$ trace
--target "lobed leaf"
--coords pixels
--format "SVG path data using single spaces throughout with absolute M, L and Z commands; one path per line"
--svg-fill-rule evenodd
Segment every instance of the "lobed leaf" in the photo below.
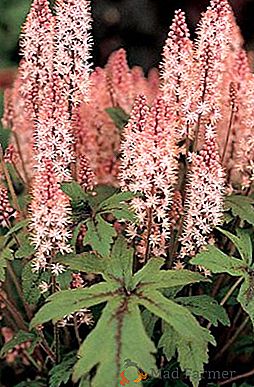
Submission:
M 193 258 L 192 258 L 190 262 L 191 264 L 204 266 L 207 269 L 214 273 L 227 273 L 233 276 L 243 276 L 247 268 L 247 264 L 241 260 L 227 255 L 213 245 L 209 245 L 208 247 L 199 253 Z
M 89 219 L 86 223 L 87 231 L 84 238 L 84 244 L 88 244 L 103 257 L 108 257 L 110 253 L 111 246 L 113 242 L 113 238 L 117 236 L 117 232 L 111 224 L 105 221 L 102 217 L 98 215 L 95 219 Z
M 73 182 L 70 182 L 62 183 L 61 186 L 62 191 L 74 202 L 77 203 L 83 201 L 87 201 L 89 197 L 82 188 L 77 182 L 71 181 Z
M 76 381 L 89 372 L 93 367 L 97 366 L 97 371 L 92 381 L 92 386 L 95 387 L 107 386 L 118 387 L 121 379 L 120 375 L 126 368 L 126 376 L 132 373 L 132 381 L 137 374 L 137 369 L 133 367 L 127 370 L 126 365 L 129 359 L 133 363 L 137 363 L 137 367 L 148 373 L 152 369 L 156 369 L 155 358 L 152 354 L 156 351 L 154 344 L 147 335 L 144 328 L 138 306 L 131 298 L 116 297 L 110 301 L 104 309 L 101 317 L 95 329 L 89 334 L 87 338 L 81 346 L 78 354 L 80 358 L 74 368 L 73 380 Z M 98 351 L 102 342 L 103 342 L 103 351 Z
M 239 293 L 237 297 L 237 301 L 240 302 L 241 305 L 243 309 L 250 317 L 252 323 L 254 328 L 254 280 L 253 275 L 247 275 L 241 287 Z
M 108 300 L 113 297 L 117 294 L 117 288 L 113 286 L 113 284 L 104 283 L 100 283 L 92 286 L 88 288 L 80 288 L 72 290 L 65 290 L 58 292 L 54 294 L 48 298 L 48 302 L 38 311 L 34 317 L 31 322 L 31 327 L 42 324 L 51 320 L 57 321 L 63 318 L 64 316 L 69 315 L 80 310 L 84 308 L 88 308 L 94 305 L 102 303 Z
M 247 264 L 251 264 L 252 260 L 252 244 L 251 239 L 249 234 L 246 230 L 240 229 L 239 228 L 236 230 L 237 234 L 237 236 L 229 232 L 218 227 L 216 228 L 222 233 L 229 238 L 236 247 L 239 252 L 241 257 Z
M 217 327 L 219 322 L 226 326 L 230 326 L 230 321 L 228 316 L 224 308 L 220 305 L 219 305 L 217 301 L 211 297 L 206 295 L 201 295 L 199 296 L 183 297 L 179 297 L 175 299 L 176 302 L 188 308 L 192 314 L 203 317 L 210 322 Z
M 49 387 L 59 387 L 63 385 L 61 384 L 67 384 L 69 380 L 71 377 L 73 367 L 76 361 L 76 354 L 75 352 L 71 352 L 71 353 L 67 355 L 61 363 L 56 365 L 50 370 L 49 375 L 50 376 L 49 381 Z
M 160 267 L 164 264 L 164 260 L 160 258 L 151 258 L 148 262 L 144 267 L 135 274 L 133 282 L 135 286 L 138 284 L 142 284 L 142 287 L 152 288 L 159 289 L 175 287 L 208 280 L 204 276 L 198 273 L 187 270 L 160 270 Z
M 64 256 L 60 255 L 56 257 L 56 261 L 63 264 L 71 269 L 76 271 L 92 273 L 97 274 L 103 274 L 106 270 L 107 272 L 107 260 L 103 259 L 99 256 L 93 253 L 87 252 L 83 252 L 85 253 L 78 254 L 74 254 L 72 253 Z
M 183 371 L 191 370 L 189 377 L 195 387 L 198 385 L 202 375 L 204 364 L 208 362 L 208 343 L 215 344 L 214 338 L 211 335 L 208 330 L 200 326 L 188 309 L 164 297 L 160 292 L 152 290 L 148 290 L 143 293 L 139 300 L 140 303 L 153 313 L 160 317 L 171 326 L 172 329 L 176 332 L 177 338 L 176 343 L 178 355 L 178 360 Z
M 244 220 L 253 225 L 254 225 L 254 199 L 241 195 L 230 195 L 232 196 L 228 196 L 225 200 L 225 209 L 227 210 L 231 210 L 234 216 L 238 216 L 241 218 L 240 219 Z

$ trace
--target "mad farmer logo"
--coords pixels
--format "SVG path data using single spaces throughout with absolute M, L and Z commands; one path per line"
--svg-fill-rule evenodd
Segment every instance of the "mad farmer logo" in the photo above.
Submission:
M 144 380 L 147 380 L 148 378 L 148 374 L 141 369 L 136 362 L 134 362 L 129 359 L 125 359 L 124 364 L 124 369 L 120 374 L 120 384 L 121 386 L 125 386 L 129 384 L 132 380 L 135 383 L 139 383 Z M 134 367 L 137 371 L 137 375 L 135 379 L 131 380 L 128 379 L 125 374 L 127 369 L 131 367 Z

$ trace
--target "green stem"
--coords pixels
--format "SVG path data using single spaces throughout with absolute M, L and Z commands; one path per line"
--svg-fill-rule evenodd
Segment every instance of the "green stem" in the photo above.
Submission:
M 24 354 L 33 366 L 40 372 L 41 372 L 41 368 L 40 366 L 33 358 L 29 353 L 27 350 L 23 350 Z
M 229 290 L 224 297 L 220 303 L 221 306 L 223 306 L 227 301 L 233 293 L 234 291 L 242 281 L 243 279 L 243 277 L 240 277 Z

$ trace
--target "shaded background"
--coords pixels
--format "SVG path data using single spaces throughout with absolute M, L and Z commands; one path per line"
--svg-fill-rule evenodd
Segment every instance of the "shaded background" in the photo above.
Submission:
M 160 55 L 175 9 L 182 8 L 186 13 L 189 26 L 193 35 L 195 26 L 199 19 L 201 12 L 205 10 L 210 1 L 204 0 L 92 0 L 92 9 L 94 21 L 93 28 L 93 34 L 95 42 L 94 49 L 94 61 L 95 65 L 103 66 L 106 62 L 109 55 L 112 51 L 120 47 L 126 48 L 130 65 L 139 64 L 146 70 L 157 65 L 160 59 Z M 8 83 L 8 78 L 12 74 L 1 69 L 16 67 L 19 60 L 18 51 L 18 38 L 20 31 L 20 27 L 23 22 L 31 4 L 31 0 L 0 0 L 0 66 L 1 72 L 0 87 Z M 254 38 L 254 0 L 230 0 L 245 39 L 247 48 L 252 50 Z

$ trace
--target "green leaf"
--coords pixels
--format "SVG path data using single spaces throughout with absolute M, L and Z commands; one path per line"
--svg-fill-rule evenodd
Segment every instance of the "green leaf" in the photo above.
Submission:
M 73 254 L 73 253 L 63 256 L 59 255 L 55 260 L 58 262 L 63 264 L 67 266 L 71 269 L 76 271 L 92 273 L 97 274 L 102 274 L 106 271 L 107 267 L 107 261 L 99 256 L 93 253 L 87 252 L 79 254 Z
M 218 227 L 217 228 L 218 230 L 229 238 L 236 247 L 239 252 L 241 257 L 248 265 L 251 264 L 252 260 L 252 244 L 250 236 L 248 232 L 244 230 L 238 228 L 236 231 L 237 232 L 237 236 L 229 232 Z
M 35 250 L 34 246 L 32 246 L 29 240 L 27 235 L 25 236 L 22 237 L 24 238 L 19 238 L 19 243 L 20 241 L 21 245 L 15 253 L 15 258 L 22 259 L 22 258 L 26 258 L 32 256 L 35 252 Z
M 143 323 L 146 331 L 149 337 L 152 337 L 156 322 L 158 321 L 158 317 L 151 313 L 149 310 L 146 309 L 145 308 L 141 314 Z
M 53 320 L 57 321 L 63 318 L 64 316 L 69 315 L 80 310 L 84 308 L 88 308 L 94 305 L 102 303 L 106 301 L 115 296 L 117 292 L 117 288 L 112 285 L 114 284 L 103 283 L 99 283 L 94 285 L 89 288 L 80 288 L 72 290 L 66 290 L 58 292 L 48 298 L 48 302 L 38 311 L 34 317 L 31 322 L 31 327 L 35 327 L 37 325 L 42 324 L 48 321 Z
M 65 271 L 61 273 L 57 276 L 56 281 L 59 285 L 61 290 L 65 290 L 70 288 L 70 284 L 72 279 L 72 271 L 68 270 L 65 270 Z
M 128 220 L 132 222 L 136 222 L 136 216 L 135 214 L 129 207 L 125 202 L 130 200 L 134 198 L 136 195 L 130 192 L 119 192 L 121 193 L 116 193 L 111 196 L 107 198 L 101 203 L 99 207 L 100 213 L 112 213 L 117 219 L 122 220 Z
M 76 359 L 76 354 L 77 353 L 73 352 L 69 354 L 68 354 L 61 363 L 56 365 L 50 370 L 49 375 L 50 376 L 49 383 L 49 387 L 59 387 L 63 385 L 61 384 L 67 384 L 71 376 L 73 367 L 75 363 Z
M 164 260 L 160 258 L 151 258 L 145 266 L 134 275 L 134 285 L 141 283 L 143 287 L 159 289 L 175 287 L 208 280 L 204 276 L 198 273 L 187 270 L 159 270 L 162 265 L 164 264 Z
M 227 255 L 223 253 L 223 252 L 213 245 L 209 245 L 208 247 L 196 255 L 190 262 L 195 265 L 199 265 L 203 266 L 207 269 L 214 273 L 227 273 L 233 276 L 240 276 L 244 275 L 245 271 L 246 271 L 247 267 L 246 263 L 239 259 L 234 258 Z
M 168 361 L 169 361 L 175 356 L 177 347 L 176 344 L 176 339 L 175 341 L 176 336 L 175 332 L 171 326 L 167 324 L 163 324 L 163 333 L 160 339 L 158 344 L 158 348 L 162 348 L 165 355 Z
M 191 370 L 189 377 L 195 387 L 198 386 L 198 383 L 202 376 L 204 364 L 208 362 L 208 343 L 216 344 L 213 337 L 212 337 L 207 329 L 201 327 L 189 311 L 188 309 L 172 301 L 165 298 L 159 291 L 149 290 L 143 292 L 139 300 L 139 302 L 153 313 L 160 317 L 170 325 L 176 333 L 177 337 L 177 344 L 178 360 L 183 371 Z
M 108 108 L 104 110 L 108 113 L 108 114 L 118 129 L 123 129 L 123 127 L 127 124 L 129 117 L 129 116 L 122 108 L 118 107 L 116 108 Z
M 17 223 L 9 230 L 5 236 L 6 236 L 6 238 L 10 236 L 14 233 L 15 233 L 20 230 L 28 226 L 29 222 L 29 221 L 30 220 L 26 219 L 24 220 L 23 220 Z
M 181 305 L 185 306 L 190 310 L 192 314 L 203 317 L 210 322 L 217 327 L 219 322 L 224 325 L 228 326 L 230 325 L 230 321 L 226 312 L 224 308 L 220 305 L 218 303 L 215 299 L 206 295 L 199 295 L 201 296 L 183 297 L 179 297 L 175 299 L 176 302 L 181 304 Z
M 114 217 L 120 221 L 128 221 L 134 223 L 138 222 L 137 221 L 137 218 L 135 213 L 131 211 L 127 204 L 121 204 L 121 209 L 113 209 L 110 211 Z
M 115 280 L 119 285 L 124 283 L 127 290 L 130 286 L 132 281 L 132 271 L 133 261 L 134 249 L 128 247 L 126 240 L 122 237 L 118 237 L 116 241 L 113 246 L 110 256 L 110 260 L 108 264 L 109 268 L 108 273 L 107 272 L 109 278 Z
M 77 239 L 78 237 L 82 226 L 85 222 L 86 221 L 81 221 L 75 228 L 72 234 L 72 236 L 70 244 L 74 247 L 76 246 Z
M 76 182 L 70 182 L 66 183 L 62 183 L 61 186 L 62 191 L 75 203 L 78 203 L 82 201 L 88 201 L 89 197 L 89 195 L 85 193 L 85 192 L 80 185 Z
M 252 322 L 254 328 L 254 274 L 246 276 L 246 277 L 242 285 L 241 286 L 239 293 L 237 297 L 237 301 L 240 302 L 241 305 L 244 311 L 249 315 Z
M 28 303 L 32 305 L 36 305 L 39 300 L 41 295 L 40 291 L 38 287 L 40 282 L 42 281 L 41 274 L 38 272 L 34 272 L 32 271 L 31 262 L 28 262 L 24 267 L 22 271 L 22 286 L 23 292 L 25 299 Z
M 95 220 L 90 218 L 86 223 L 87 231 L 84 238 L 84 244 L 88 244 L 103 257 L 108 257 L 110 253 L 111 245 L 113 242 L 113 238 L 117 236 L 117 233 L 113 226 L 107 222 L 100 216 L 98 215 Z
M 75 382 L 80 378 L 88 373 L 93 367 L 97 366 L 97 371 L 92 383 L 92 387 L 98 387 L 107 386 L 118 387 L 121 379 L 120 374 L 125 368 L 126 361 L 129 359 L 145 372 L 149 372 L 152 369 L 156 369 L 155 359 L 153 354 L 156 350 L 154 345 L 147 335 L 144 329 L 139 309 L 137 305 L 132 300 L 127 298 L 123 301 L 122 297 L 115 297 L 104 309 L 101 317 L 95 329 L 90 333 L 85 341 L 81 346 L 78 354 L 80 358 L 74 368 L 74 374 L 73 378 Z M 125 371 L 127 377 L 132 374 L 132 381 L 137 375 L 137 370 L 133 367 Z M 103 342 L 103 352 L 98 350 Z
M 111 196 L 107 198 L 101 203 L 100 208 L 101 209 L 106 210 L 110 210 L 117 207 L 126 201 L 128 201 L 132 199 L 136 196 L 138 196 L 131 192 L 117 192 L 119 193 L 115 193 Z
M 97 207 L 99 207 L 103 201 L 115 194 L 118 190 L 114 187 L 107 185 L 99 185 L 95 187 L 95 190 L 96 194 L 93 198 L 94 202 L 95 203 Z
M 33 341 L 38 340 L 38 336 L 33 333 L 26 332 L 21 330 L 19 330 L 17 334 L 15 334 L 13 338 L 9 341 L 5 343 L 1 349 L 0 353 L 0 357 L 4 357 L 8 352 L 9 351 L 15 348 L 16 346 L 28 341 Z
M 0 124 L 0 143 L 4 151 L 5 151 L 8 146 L 11 135 L 11 130 L 9 129 L 3 129 Z
M 227 210 L 231 210 L 234 216 L 238 216 L 241 218 L 240 219 L 244 220 L 253 225 L 254 225 L 254 206 L 253 208 L 254 201 L 252 198 L 240 195 L 232 195 L 225 198 L 225 209 Z
M 13 251 L 8 247 L 6 247 L 0 251 L 0 281 L 4 282 L 3 281 L 5 280 L 6 270 L 7 265 L 8 261 L 13 260 Z

